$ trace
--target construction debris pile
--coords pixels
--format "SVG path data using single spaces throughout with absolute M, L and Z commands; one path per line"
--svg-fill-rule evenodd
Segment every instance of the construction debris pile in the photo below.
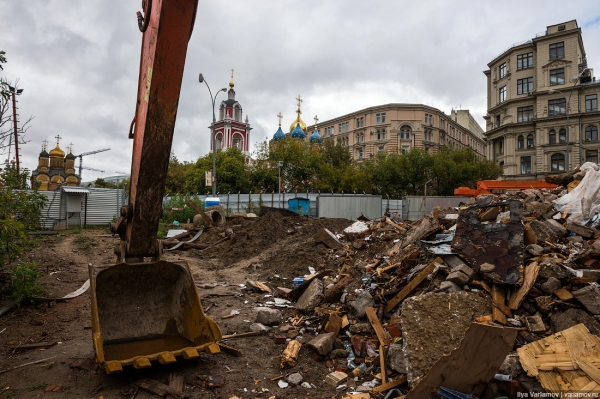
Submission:
M 387 394 L 386 398 L 467 397 L 490 399 L 526 393 L 600 393 L 600 291 L 597 283 L 600 276 L 600 172 L 597 165 L 586 163 L 578 170 L 553 178 L 563 186 L 553 190 L 531 190 L 499 195 L 480 195 L 455 210 L 438 210 L 414 224 L 403 222 L 395 214 L 376 220 L 361 220 L 338 232 L 321 228 L 313 238 L 315 245 L 325 244 L 329 249 L 308 276 L 297 276 L 293 288 L 274 285 L 279 280 L 247 283 L 245 288 L 264 292 L 269 299 L 255 309 L 255 322 L 250 329 L 271 334 L 276 342 L 286 343 L 280 361 L 282 376 L 278 386 L 311 385 L 297 372 L 283 377 L 284 371 L 295 365 L 300 351 L 311 351 L 314 360 L 325 364 L 329 371 L 323 379 L 345 398 L 369 398 Z

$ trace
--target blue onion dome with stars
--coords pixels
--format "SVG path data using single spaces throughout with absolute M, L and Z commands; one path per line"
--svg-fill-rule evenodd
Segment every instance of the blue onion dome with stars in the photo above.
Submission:
M 285 134 L 283 132 L 281 128 L 281 126 L 280 125 L 278 129 L 276 132 L 273 137 L 273 140 L 276 141 L 280 140 L 285 138 Z
M 313 143 L 321 143 L 321 137 L 317 129 L 315 127 L 315 129 L 310 137 L 310 142 Z
M 298 122 L 294 130 L 291 132 L 292 138 L 295 138 L 304 139 L 305 135 L 305 133 L 300 126 L 300 125 Z

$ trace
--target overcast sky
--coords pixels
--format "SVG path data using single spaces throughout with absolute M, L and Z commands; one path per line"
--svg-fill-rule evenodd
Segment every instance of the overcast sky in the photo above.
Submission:
M 530 39 L 549 25 L 576 19 L 581 28 L 589 65 L 600 74 L 600 4 L 596 1 L 469 1 L 247 0 L 200 1 L 194 33 L 189 44 L 172 150 L 180 160 L 193 161 L 209 152 L 211 104 L 207 89 L 197 81 L 201 71 L 214 92 L 228 84 L 231 68 L 235 69 L 236 97 L 252 124 L 251 147 L 277 131 L 277 113 L 282 111 L 284 131 L 295 117 L 295 97 L 301 93 L 304 122 L 311 124 L 316 113 L 322 121 L 371 106 L 395 102 L 427 104 L 448 113 L 453 108 L 469 109 L 483 127 L 486 108 L 486 79 L 482 72 L 490 61 L 514 43 Z M 135 109 L 142 33 L 137 28 L 136 11 L 141 9 L 141 0 L 2 0 L 0 4 L 1 26 L 0 50 L 6 51 L 8 62 L 0 76 L 12 81 L 18 79 L 24 92 L 19 98 L 20 119 L 36 116 L 24 138 L 30 142 L 21 147 L 22 167 L 35 168 L 43 139 L 48 141 L 50 150 L 56 143 L 54 136 L 60 133 L 63 151 L 72 141 L 75 154 L 110 147 L 108 152 L 84 157 L 84 166 L 102 169 L 105 173 L 83 170 L 83 181 L 130 171 L 132 141 L 126 137 Z

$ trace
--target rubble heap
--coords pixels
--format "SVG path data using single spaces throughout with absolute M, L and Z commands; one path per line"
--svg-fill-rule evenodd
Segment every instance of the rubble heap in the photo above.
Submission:
M 324 363 L 329 369 L 324 381 L 346 394 L 345 398 L 368 398 L 387 393 L 405 393 L 407 398 L 429 398 L 436 391 L 442 398 L 459 392 L 481 398 L 494 398 L 519 392 L 591 392 L 600 390 L 600 336 L 600 293 L 597 282 L 600 275 L 600 198 L 598 165 L 584 164 L 578 172 L 556 178 L 563 186 L 553 190 L 533 190 L 497 195 L 480 195 L 457 209 L 438 210 L 414 224 L 402 221 L 396 214 L 377 220 L 361 219 L 339 233 L 322 228 L 314 236 L 315 245 L 324 245 L 329 249 L 308 276 L 298 276 L 293 289 L 271 285 L 270 281 L 248 283 L 247 288 L 262 291 L 275 298 L 256 309 L 256 323 L 251 329 L 268 331 L 276 341 L 287 344 L 280 360 L 282 370 L 295 366 L 299 351 L 312 351 L 314 360 Z M 300 384 L 295 372 L 288 377 L 288 383 Z

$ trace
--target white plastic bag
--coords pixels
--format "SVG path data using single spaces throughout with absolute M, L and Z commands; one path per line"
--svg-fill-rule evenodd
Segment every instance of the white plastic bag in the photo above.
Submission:
M 581 171 L 586 171 L 586 174 L 578 186 L 569 193 L 553 201 L 555 208 L 560 212 L 565 212 L 571 214 L 566 221 L 584 226 L 597 212 L 600 212 L 600 169 L 597 164 L 586 162 L 580 168 Z

